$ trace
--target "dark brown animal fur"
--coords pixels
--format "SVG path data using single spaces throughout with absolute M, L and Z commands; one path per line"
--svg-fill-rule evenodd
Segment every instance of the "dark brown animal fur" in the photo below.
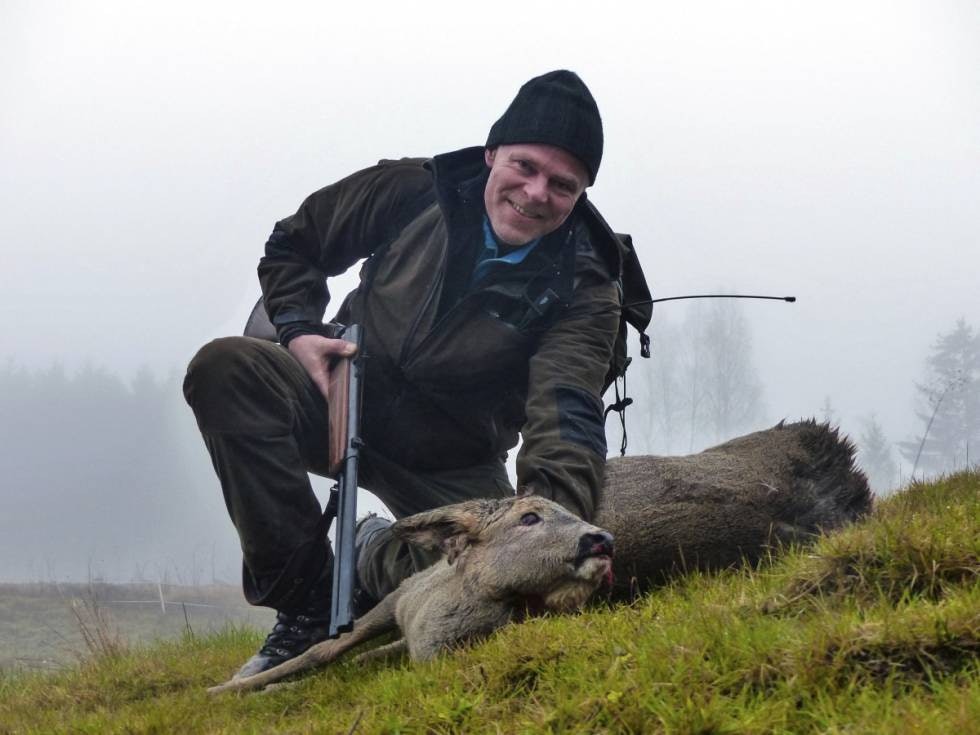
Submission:
M 607 464 L 605 487 L 594 522 L 615 535 L 617 551 L 614 561 L 615 597 L 625 598 L 662 581 L 673 573 L 689 569 L 716 569 L 761 558 L 777 545 L 806 541 L 819 532 L 836 528 L 862 515 L 870 508 L 871 496 L 865 476 L 854 465 L 854 446 L 827 425 L 810 420 L 775 427 L 737 438 L 690 456 L 639 456 L 611 459 Z

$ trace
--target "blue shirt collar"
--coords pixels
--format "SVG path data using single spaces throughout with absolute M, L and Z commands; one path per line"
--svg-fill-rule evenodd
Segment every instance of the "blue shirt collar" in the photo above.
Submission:
M 488 260 L 491 259 L 512 264 L 516 264 L 522 262 L 527 255 L 537 246 L 542 238 L 537 238 L 524 245 L 514 249 L 502 256 L 499 256 L 499 242 L 490 224 L 488 216 L 484 215 L 483 220 L 484 244 L 485 250 L 490 252 L 484 252 L 484 259 Z

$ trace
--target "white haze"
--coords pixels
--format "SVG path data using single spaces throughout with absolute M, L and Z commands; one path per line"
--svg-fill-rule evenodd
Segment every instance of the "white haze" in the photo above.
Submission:
M 254 267 L 274 222 L 292 212 L 308 193 L 382 157 L 421 156 L 479 143 L 525 79 L 554 68 L 573 68 L 592 89 L 603 115 L 607 146 L 592 199 L 617 230 L 631 233 L 656 296 L 724 290 L 797 296 L 798 304 L 746 303 L 771 421 L 817 414 L 828 395 L 845 426 L 875 412 L 893 442 L 919 429 L 913 410 L 914 386 L 933 338 L 963 316 L 976 326 L 980 315 L 980 5 L 972 1 L 852 2 L 453 3 L 197 3 L 7 2 L 0 4 L 0 311 L 4 324 L 0 356 L 28 369 L 96 364 L 129 378 L 143 365 L 160 375 L 183 368 L 198 346 L 215 336 L 239 332 L 258 291 Z M 235 542 L 215 483 L 189 544 L 220 543 L 231 568 Z M 109 539 L 80 551 L 104 559 L 119 543 Z M 668 303 L 656 313 L 680 323 L 685 307 Z M 337 298 L 356 282 L 350 273 L 330 287 Z M 0 514 L 17 489 L 0 487 Z M 46 513 L 38 513 L 36 535 L 44 538 Z M 0 578 L 22 573 L 2 564 Z M 146 546 L 161 554 L 166 538 Z

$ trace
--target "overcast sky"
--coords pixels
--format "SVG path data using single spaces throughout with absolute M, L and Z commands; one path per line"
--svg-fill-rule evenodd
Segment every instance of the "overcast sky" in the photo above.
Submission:
M 759 302 L 745 305 L 756 342 L 756 357 L 773 420 L 816 414 L 827 395 L 845 421 L 876 412 L 893 440 L 914 429 L 913 386 L 933 338 L 961 317 L 980 327 L 980 3 L 972 1 L 684 2 L 614 3 L 236 3 L 28 2 L 1 0 L 0 5 L 0 310 L 4 325 L 0 357 L 28 367 L 96 363 L 130 377 L 144 363 L 159 373 L 182 369 L 197 347 L 214 336 L 239 332 L 258 291 L 254 267 L 274 222 L 294 211 L 306 194 L 382 157 L 425 156 L 481 142 L 524 80 L 557 67 L 575 69 L 595 93 L 603 118 L 607 148 L 591 197 L 618 231 L 631 233 L 656 296 L 725 290 L 798 296 L 796 306 Z M 664 305 L 658 314 L 680 320 L 684 306 Z M 351 273 L 330 289 L 340 296 L 355 282 Z

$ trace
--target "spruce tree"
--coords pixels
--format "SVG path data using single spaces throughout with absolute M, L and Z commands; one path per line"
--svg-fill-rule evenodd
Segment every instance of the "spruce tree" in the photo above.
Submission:
M 871 415 L 864 423 L 864 428 L 858 442 L 858 460 L 861 467 L 867 475 L 870 486 L 877 493 L 884 493 L 894 488 L 897 474 L 897 465 L 894 459 L 891 447 L 880 424 L 875 416 Z
M 948 472 L 976 464 L 980 450 L 980 335 L 961 317 L 951 331 L 939 335 L 926 362 L 926 375 L 924 381 L 916 385 L 917 399 L 916 414 L 922 423 L 922 432 L 911 440 L 900 443 L 900 451 L 907 460 L 913 463 L 913 472 L 931 473 Z

